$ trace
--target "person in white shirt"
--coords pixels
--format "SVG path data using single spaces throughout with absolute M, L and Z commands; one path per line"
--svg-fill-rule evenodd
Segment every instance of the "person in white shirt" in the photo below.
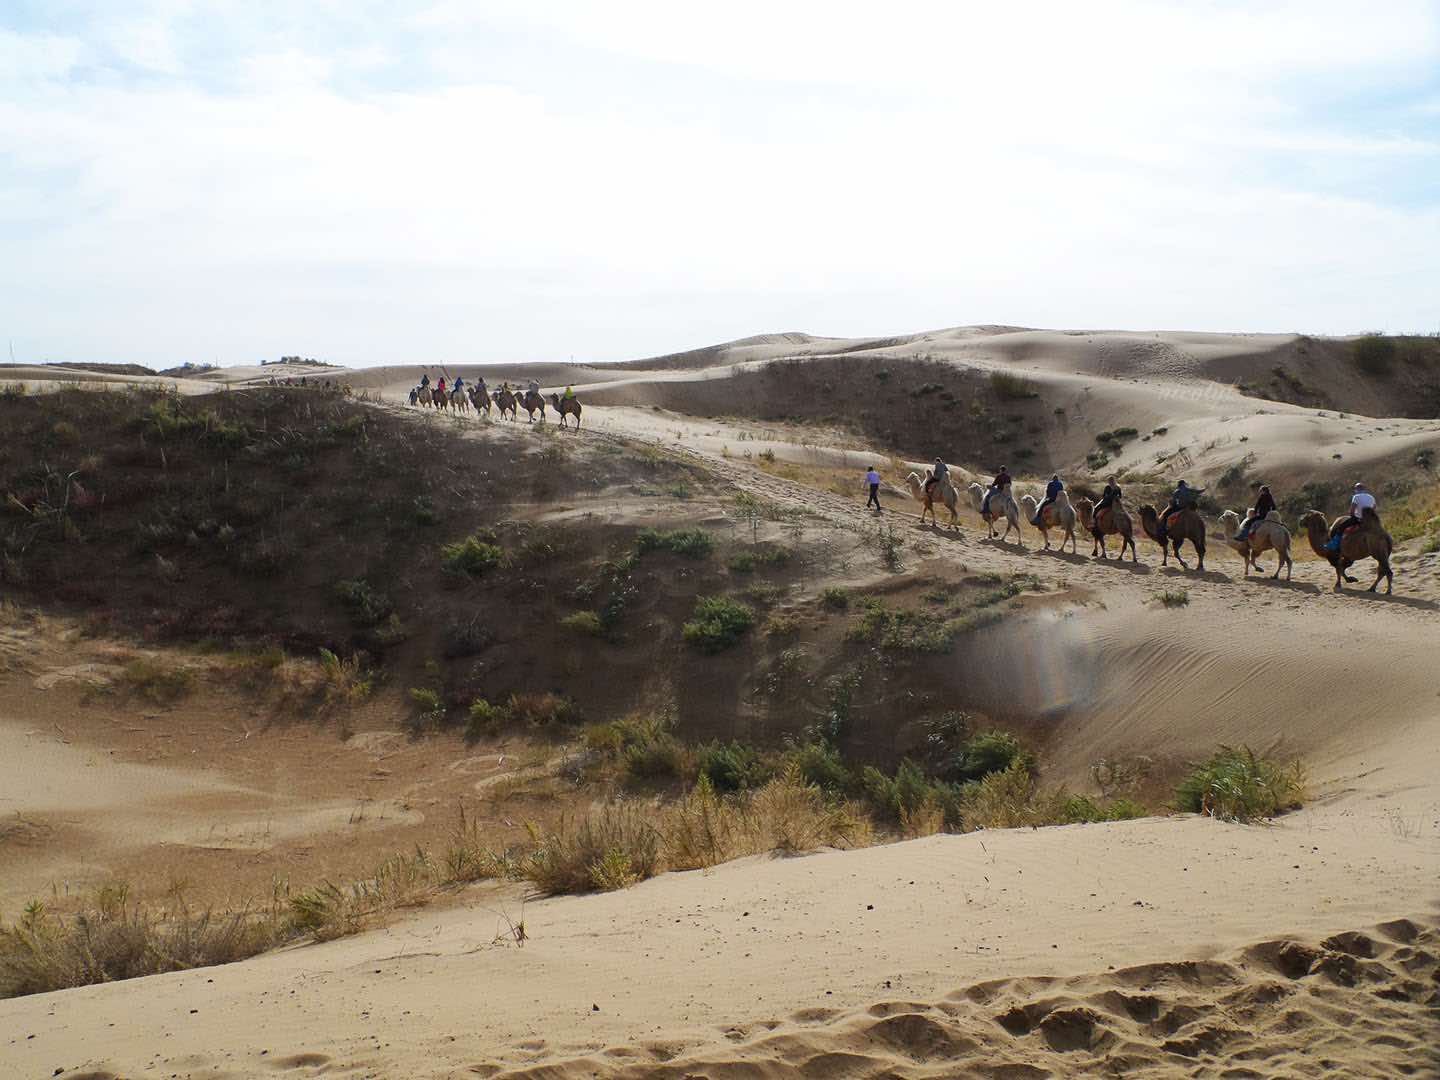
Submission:
M 1367 509 L 1378 517 L 1378 510 L 1376 500 L 1364 483 L 1356 483 L 1347 516 L 1338 520 L 1332 528 L 1327 546 L 1330 551 L 1338 551 L 1341 537 L 1346 529 L 1361 523 L 1364 513 Z

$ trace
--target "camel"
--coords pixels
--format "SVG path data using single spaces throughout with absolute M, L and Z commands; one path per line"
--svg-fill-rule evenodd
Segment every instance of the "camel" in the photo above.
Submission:
M 1101 560 L 1108 559 L 1106 536 L 1119 535 L 1123 542 L 1117 558 L 1123 560 L 1123 554 L 1127 547 L 1132 551 L 1132 562 L 1138 562 L 1131 517 L 1121 506 L 1115 504 L 1104 510 L 1097 538 L 1093 522 L 1094 504 L 1090 499 L 1081 497 L 1075 505 L 1082 526 L 1093 535 L 1092 558 L 1098 553 Z
M 424 406 L 428 406 L 432 404 L 432 392 L 430 386 L 422 386 L 415 392 L 419 403 Z
M 535 422 L 535 413 L 538 409 L 542 423 L 546 418 L 546 409 L 544 397 L 538 391 L 527 390 L 521 399 L 520 404 L 527 411 L 529 422 Z
M 493 401 L 503 419 L 508 412 L 512 421 L 517 419 L 517 409 L 518 397 L 506 387 L 502 386 L 501 390 L 494 394 Z
M 458 412 L 466 412 L 470 407 L 470 401 L 464 390 L 460 389 L 451 392 L 450 397 L 450 405 Z
M 1383 528 L 1377 515 L 1367 508 L 1358 527 L 1343 533 L 1338 554 L 1328 551 L 1326 547 L 1330 530 L 1322 513 L 1316 510 L 1310 510 L 1300 518 L 1300 524 L 1305 530 L 1312 549 L 1336 569 L 1335 591 L 1342 591 L 1342 580 L 1353 583 L 1357 580 L 1344 572 L 1354 563 L 1366 558 L 1375 558 L 1379 567 L 1376 578 L 1367 591 L 1375 592 L 1381 578 L 1387 581 L 1386 595 L 1392 594 L 1393 586 L 1393 574 L 1389 561 L 1394 541 Z
M 986 489 L 977 483 L 971 483 L 967 489 L 973 506 L 987 524 L 989 538 L 995 539 L 994 524 L 1002 515 L 1008 522 L 1003 536 L 998 538 L 1004 543 L 1012 529 L 1016 532 L 1020 546 L 1024 546 L 1019 520 L 1019 507 L 1014 498 L 1011 489 L 1007 486 L 1002 492 L 998 492 L 991 498 L 991 510 L 987 513 L 982 511 Z M 1000 507 L 999 512 L 994 508 L 998 499 Z
M 1245 577 L 1252 567 L 1258 572 L 1264 572 L 1256 558 L 1266 550 L 1276 550 L 1279 560 L 1271 580 L 1278 579 L 1281 568 L 1285 569 L 1287 582 L 1292 578 L 1293 562 L 1290 554 L 1291 534 L 1281 521 L 1278 512 L 1272 510 L 1264 520 L 1254 524 L 1248 537 L 1242 541 L 1235 538 L 1241 527 L 1241 518 L 1235 511 L 1227 510 L 1220 515 L 1220 520 L 1227 544 L 1245 559 Z
M 471 403 L 477 412 L 483 411 L 488 419 L 491 411 L 491 401 L 490 396 L 486 390 L 476 387 L 472 387 L 469 392 Z
M 575 419 L 575 430 L 579 430 L 581 418 L 581 405 L 577 398 L 571 397 L 562 399 L 556 394 L 552 393 L 551 398 L 552 406 L 559 415 L 562 429 L 567 426 L 567 415 L 573 415 Z
M 949 527 L 958 529 L 958 494 L 952 482 L 947 478 L 935 486 L 927 498 L 924 484 L 933 474 L 927 468 L 924 480 L 914 470 L 906 476 L 907 486 L 912 497 L 923 505 L 919 520 L 923 524 L 927 510 L 934 524 L 938 527 L 933 503 L 935 491 L 938 491 L 950 514 Z
M 1075 534 L 1076 512 L 1069 500 L 1068 494 L 1062 490 L 1053 504 L 1046 507 L 1044 516 L 1037 526 L 1044 539 L 1044 549 L 1049 550 L 1051 545 L 1047 535 L 1051 528 L 1062 528 L 1065 534 L 1059 545 L 1059 550 L 1063 551 L 1064 542 L 1067 538 L 1072 544 L 1072 553 L 1078 554 Z M 1033 521 L 1039 505 L 1033 496 L 1026 495 L 1020 500 L 1025 507 L 1026 520 Z
M 1169 548 L 1173 547 L 1176 559 L 1183 568 L 1189 569 L 1180 553 L 1181 546 L 1188 539 L 1195 548 L 1197 555 L 1197 570 L 1203 572 L 1206 545 L 1205 526 L 1203 519 L 1195 508 L 1188 506 L 1174 513 L 1175 521 L 1167 530 L 1167 543 L 1162 545 L 1162 565 L 1168 565 Z M 1159 518 L 1153 507 L 1144 504 L 1139 510 L 1142 526 L 1147 536 L 1158 543 Z
M 443 410 L 448 410 L 450 397 L 449 391 L 436 388 L 432 395 L 433 403 L 436 409 Z

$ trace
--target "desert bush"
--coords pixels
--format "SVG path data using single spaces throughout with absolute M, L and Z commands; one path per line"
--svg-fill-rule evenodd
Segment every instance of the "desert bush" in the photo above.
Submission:
M 949 651 L 960 629 L 959 625 L 942 615 L 928 611 L 886 609 L 875 602 L 866 607 L 859 622 L 846 632 L 846 641 L 874 644 L 888 650 L 930 653 L 943 653 Z
M 576 612 L 564 617 L 560 621 L 560 625 L 567 630 L 589 636 L 598 637 L 603 636 L 605 628 L 600 616 L 597 612 L 587 610 Z
M 731 571 L 737 573 L 753 573 L 757 568 L 785 566 L 790 561 L 792 554 L 788 548 L 778 546 L 762 545 L 738 552 L 730 559 L 728 566 Z
M 174 896 L 167 907 L 153 910 L 132 901 L 126 885 L 113 884 L 102 887 L 83 909 L 70 915 L 53 914 L 40 901 L 29 903 L 16 925 L 0 928 L 0 998 L 39 993 L 236 961 L 254 955 L 286 940 L 289 931 L 278 907 L 221 912 L 206 909 L 192 912 L 182 896 Z
M 442 876 L 425 851 L 417 849 L 413 854 L 397 854 L 381 863 L 371 877 L 343 885 L 327 880 L 312 888 L 291 896 L 289 901 L 291 925 L 316 941 L 330 940 L 358 932 L 371 920 L 402 907 L 418 906 L 432 897 Z
M 137 657 L 124 665 L 114 681 L 117 688 L 157 705 L 173 704 L 189 694 L 194 684 L 194 673 L 184 666 L 150 657 Z
M 1155 600 L 1167 608 L 1187 606 L 1189 602 L 1188 590 L 1183 589 L 1166 590 L 1156 594 Z
M 1257 755 L 1248 747 L 1222 746 L 1210 759 L 1195 765 L 1177 788 L 1176 805 L 1178 810 L 1200 813 L 1230 821 L 1246 822 L 1269 817 L 1300 806 L 1305 794 L 1304 772 L 1298 760 L 1285 764 Z
M 706 777 L 718 792 L 725 793 L 755 788 L 767 781 L 774 772 L 754 747 L 733 741 L 727 744 L 715 742 L 701 747 L 697 753 L 697 766 L 699 775 Z
M 603 806 L 579 820 L 566 817 L 548 834 L 531 833 L 536 847 L 522 867 L 522 873 L 542 894 L 553 895 L 622 887 L 653 876 L 660 867 L 660 836 L 645 809 L 634 801 L 617 801 Z
M 579 719 L 578 710 L 573 701 L 549 691 L 527 692 L 512 693 L 506 704 L 506 713 L 511 721 L 536 727 L 544 727 L 572 723 Z
M 445 659 L 454 659 L 474 655 L 481 652 L 495 641 L 494 633 L 478 614 L 466 619 L 456 619 L 447 623 L 443 632 L 442 651 Z
M 411 721 L 411 726 L 417 730 L 427 725 L 436 726 L 443 724 L 446 713 L 444 702 L 437 692 L 428 688 L 411 687 L 408 695 L 416 708 Z
M 992 773 L 965 787 L 959 801 L 959 814 L 966 830 L 981 828 L 1011 828 L 1053 823 L 1060 819 L 1058 810 L 1051 809 L 1049 814 L 1035 802 L 1033 781 L 1030 772 L 1017 762 L 1003 771 Z
M 473 742 L 508 722 L 510 718 L 509 711 L 503 706 L 493 704 L 482 697 L 473 700 L 467 712 L 465 735 L 466 739 Z
M 824 741 L 813 740 L 795 747 L 786 754 L 787 769 L 794 769 L 802 781 L 834 794 L 847 794 L 857 787 L 857 778 L 834 747 Z
M 692 620 L 685 623 L 682 629 L 683 639 L 706 653 L 716 653 L 733 646 L 754 623 L 755 616 L 752 608 L 723 596 L 698 598 Z
M 329 649 L 321 648 L 320 653 L 322 678 L 321 709 L 348 707 L 354 706 L 370 695 L 374 679 L 365 671 L 359 657 L 353 655 L 347 659 L 342 659 Z
M 958 714 L 946 714 L 938 723 L 932 724 L 927 741 L 927 749 L 934 774 L 948 783 L 964 783 L 979 780 L 990 774 L 1003 771 L 1017 765 L 1027 771 L 1033 771 L 1035 764 L 1034 755 L 1022 746 L 1013 734 L 1000 731 L 984 731 L 973 735 L 963 729 L 948 740 L 938 734 L 939 727 Z
M 848 608 L 850 601 L 850 593 L 844 589 L 837 587 L 826 587 L 820 594 L 820 601 L 823 606 L 832 610 L 842 611 Z
M 707 868 L 736 857 L 740 852 L 743 823 L 736 804 L 720 796 L 707 776 L 701 774 L 693 790 L 671 807 L 664 834 L 664 854 L 666 863 L 672 870 L 683 870 Z
M 881 819 L 902 827 L 928 819 L 937 807 L 942 816 L 959 823 L 955 813 L 959 790 L 951 785 L 932 781 L 915 762 L 905 759 L 890 777 L 871 765 L 862 770 L 861 781 L 866 799 Z
M 1029 380 L 1009 372 L 992 371 L 989 381 L 992 389 L 1001 400 L 1020 400 L 1037 398 L 1039 395 L 1033 383 Z
M 702 558 L 710 554 L 714 546 L 714 540 L 711 534 L 701 529 L 690 529 L 663 531 L 652 529 L 645 529 L 637 536 L 637 550 L 642 553 L 658 550 L 664 550 L 683 557 L 694 559 Z
M 797 616 L 791 613 L 776 612 L 769 615 L 761 628 L 766 637 L 790 637 L 799 632 L 800 622 Z
M 749 796 L 745 809 L 754 850 L 795 854 L 826 846 L 857 846 L 869 840 L 869 830 L 861 818 L 844 805 L 830 801 L 818 786 L 805 781 L 793 766 Z
M 1358 370 L 1367 375 L 1381 376 L 1389 374 L 1395 355 L 1395 339 L 1379 334 L 1368 334 L 1360 337 L 1351 343 L 1351 352 L 1353 361 Z
M 462 541 L 442 546 L 441 551 L 443 564 L 447 570 L 477 577 L 500 565 L 504 558 L 504 550 L 478 535 L 473 535 Z
M 347 608 L 356 624 L 366 627 L 374 626 L 389 618 L 393 611 L 393 604 L 387 596 L 378 592 L 362 578 L 341 580 L 335 587 L 335 594 Z
M 1071 795 L 1059 802 L 1059 814 L 1061 823 L 1082 823 L 1127 820 L 1145 816 L 1146 811 L 1141 805 L 1128 798 L 1121 798 L 1105 803 L 1099 803 L 1085 795 Z

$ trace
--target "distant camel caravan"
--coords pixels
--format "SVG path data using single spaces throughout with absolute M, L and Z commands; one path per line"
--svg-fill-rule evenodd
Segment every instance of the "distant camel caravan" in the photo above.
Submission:
M 1093 537 L 1091 556 L 1109 559 L 1108 537 L 1119 536 L 1121 543 L 1118 560 L 1129 550 L 1133 564 L 1138 562 L 1134 519 L 1118 500 L 1095 516 L 1095 501 L 1085 496 L 1072 501 L 1063 487 L 1037 519 L 1038 501 L 1032 494 L 1022 495 L 1018 506 L 1009 487 L 993 493 L 988 515 L 980 512 L 986 490 L 980 483 L 970 483 L 965 490 L 972 509 L 986 522 L 990 538 L 1004 541 L 1012 528 L 1020 537 L 1019 504 L 1025 507 L 1025 520 L 1041 532 L 1047 550 L 1064 551 L 1067 540 L 1073 553 L 1078 554 L 1077 525 Z M 1358 579 L 1345 572 L 1358 561 L 1375 558 L 1379 568 L 1369 591 L 1377 591 L 1381 579 L 1386 581 L 1386 594 L 1393 592 L 1392 541 L 1373 509 L 1366 508 L 1359 522 L 1349 524 L 1341 536 L 1338 552 L 1327 547 L 1329 534 L 1350 518 L 1329 523 L 1319 510 L 1308 511 L 1299 519 L 1313 550 L 1336 570 L 1336 591 Z M 1278 561 L 1270 580 L 1293 580 L 1292 532 L 1273 508 L 1260 520 L 1253 521 L 1242 539 L 1242 516 L 1231 509 L 1219 514 L 1219 529 L 1226 545 L 1243 558 L 1246 578 L 1252 569 L 1264 574 L 1259 558 L 1266 552 L 1274 552 Z M 1207 549 L 1207 524 L 1193 501 L 1179 509 L 1166 507 L 1163 534 L 1160 513 L 1151 505 L 1142 505 L 1137 512 L 1145 534 L 1162 548 L 1162 566 L 1169 563 L 1171 554 L 1184 570 L 1192 569 L 1181 552 L 1188 541 L 1196 553 L 1194 571 L 1204 572 Z M 933 474 L 928 468 L 923 475 L 913 470 L 904 477 L 909 495 L 921 505 L 920 522 L 938 525 L 934 503 L 942 500 L 950 512 L 949 526 L 958 528 L 958 489 L 948 478 L 927 491 L 925 484 Z M 1049 531 L 1053 529 L 1064 533 L 1058 548 L 1051 545 Z M 1003 516 L 1008 528 L 997 536 L 997 523 Z
M 518 411 L 523 408 L 527 413 L 530 422 L 547 420 L 547 406 L 559 414 L 562 427 L 578 430 L 581 424 L 582 408 L 580 401 L 572 395 L 565 397 L 552 393 L 548 404 L 543 394 L 536 390 L 517 391 L 504 384 L 492 393 L 481 385 L 443 391 L 426 383 L 408 390 L 407 401 L 412 406 L 426 406 L 466 413 L 472 408 L 489 418 L 493 407 L 502 419 L 518 420 Z

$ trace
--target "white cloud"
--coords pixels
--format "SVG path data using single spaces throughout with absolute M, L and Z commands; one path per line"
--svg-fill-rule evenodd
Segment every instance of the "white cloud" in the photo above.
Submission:
M 24 85 L 0 102 L 0 220 L 15 258 L 0 273 L 0 325 L 48 355 L 237 360 L 295 348 L 352 362 L 384 362 L 428 350 L 451 356 L 633 355 L 701 343 L 712 333 L 796 328 L 843 333 L 903 331 L 965 321 L 1334 330 L 1433 324 L 1437 205 L 1387 197 L 1387 171 L 1434 169 L 1436 142 L 1420 132 L 1355 130 L 1318 120 L 1305 85 L 1352 78 L 1360 86 L 1437 55 L 1434 18 L 1398 4 L 1360 18 L 1338 7 L 1094 5 L 1016 6 L 730 5 L 697 22 L 691 7 L 642 4 L 430 6 L 402 27 L 348 6 L 304 10 L 305 24 L 271 25 L 242 6 L 206 11 L 144 10 L 126 30 L 99 24 L 90 37 L 0 32 L 0 54 L 29 56 Z M 535 69 L 500 79 L 505 43 L 516 33 L 543 45 Z M 144 77 L 69 80 L 88 55 L 120 57 Z M 1349 188 L 1308 187 L 1315 159 L 1343 164 Z M 628 57 L 626 96 L 605 96 L 614 68 L 595 55 Z M 195 26 L 220 26 L 243 50 L 195 39 Z M 416 58 L 442 48 L 461 65 L 427 69 Z M 333 40 L 314 28 L 339 13 L 352 20 Z

